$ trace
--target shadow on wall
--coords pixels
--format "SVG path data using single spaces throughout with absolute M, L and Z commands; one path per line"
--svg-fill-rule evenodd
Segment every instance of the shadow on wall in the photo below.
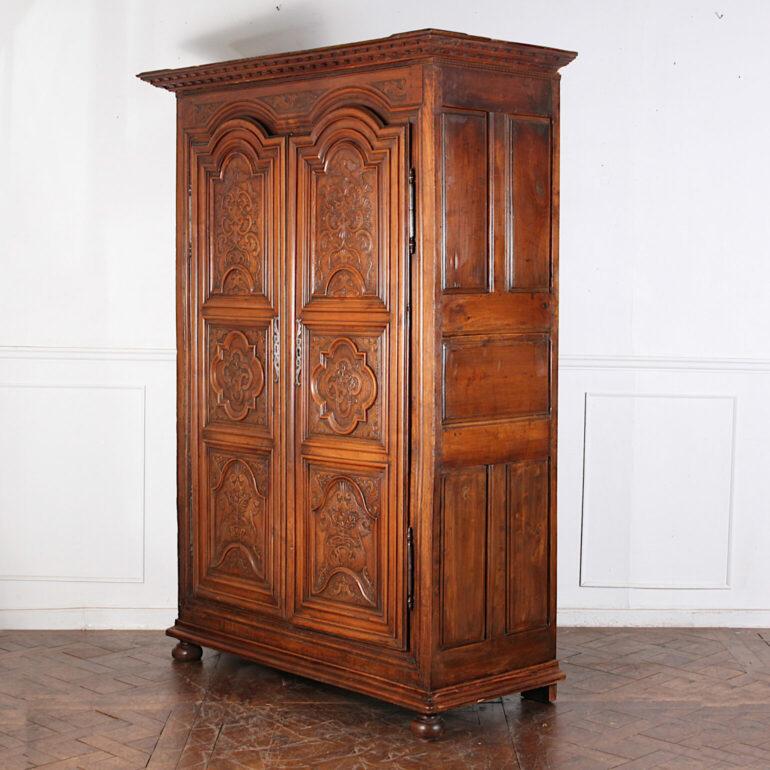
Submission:
M 324 45 L 326 26 L 317 4 L 304 3 L 288 6 L 277 0 L 270 7 L 272 12 L 257 15 L 250 19 L 231 24 L 226 27 L 181 42 L 181 48 L 201 58 L 201 63 L 237 58 L 243 58 L 287 51 L 295 51 Z

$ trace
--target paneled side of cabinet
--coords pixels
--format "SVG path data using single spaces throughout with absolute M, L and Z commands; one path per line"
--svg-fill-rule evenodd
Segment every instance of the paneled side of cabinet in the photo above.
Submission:
M 501 671 L 545 662 L 554 656 L 553 450 L 555 443 L 556 288 L 553 280 L 556 177 L 554 165 L 555 113 L 550 81 L 446 67 L 441 69 L 441 104 L 436 120 L 439 179 L 440 353 L 438 380 L 441 422 L 436 488 L 438 532 L 436 540 L 440 611 L 434 620 L 434 682 L 448 685 L 473 672 Z

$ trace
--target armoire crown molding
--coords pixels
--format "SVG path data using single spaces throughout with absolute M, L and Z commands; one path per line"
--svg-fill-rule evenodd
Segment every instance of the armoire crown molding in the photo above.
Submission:
M 436 29 L 425 29 L 347 45 L 324 47 L 305 51 L 254 57 L 192 67 L 141 72 L 137 77 L 153 85 L 177 93 L 187 93 L 213 86 L 237 85 L 246 83 L 376 66 L 380 64 L 390 66 L 406 62 L 423 61 L 428 59 L 482 66 L 512 72 L 525 71 L 528 76 L 539 75 L 550 78 L 577 56 L 574 52 L 532 45 L 508 42 Z

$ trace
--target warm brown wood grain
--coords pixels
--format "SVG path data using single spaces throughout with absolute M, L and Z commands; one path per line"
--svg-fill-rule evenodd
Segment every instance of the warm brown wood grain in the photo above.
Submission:
M 549 621 L 548 610 L 549 550 L 548 503 L 548 465 L 546 461 L 513 463 L 507 467 L 507 508 L 506 512 L 508 536 L 506 561 L 507 573 L 506 628 L 507 634 L 546 627 Z
M 487 525 L 487 473 L 484 467 L 448 472 L 442 479 L 441 510 L 441 550 L 440 555 L 442 574 L 441 587 L 442 625 L 441 646 L 447 648 L 484 640 L 486 629 L 486 605 L 485 586 Z
M 510 152 L 512 157 L 511 210 L 509 215 L 512 220 L 513 238 L 508 270 L 509 288 L 514 289 L 525 289 L 548 288 L 550 281 L 551 207 L 550 124 L 544 121 L 514 120 L 510 122 Z
M 456 113 L 445 113 L 442 117 L 442 188 L 445 201 L 443 231 L 443 276 L 442 287 L 446 290 L 485 290 L 488 284 L 487 169 L 487 127 L 485 115 Z
M 558 150 L 558 69 L 575 57 L 571 53 L 426 29 L 365 43 L 143 74 L 141 78 L 178 94 L 177 232 L 179 619 L 169 633 L 182 641 L 176 657 L 194 660 L 196 646 L 205 645 L 399 703 L 418 712 L 414 732 L 427 739 L 440 733 L 437 712 L 507 692 L 549 689 L 563 677 L 554 656 Z
M 445 342 L 443 367 L 444 423 L 489 419 L 498 419 L 547 412 L 549 397 L 549 354 L 547 337 L 497 337 L 466 336 L 450 338 Z

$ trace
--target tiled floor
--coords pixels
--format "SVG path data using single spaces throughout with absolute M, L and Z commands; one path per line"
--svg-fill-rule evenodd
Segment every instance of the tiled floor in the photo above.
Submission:
M 714 629 L 561 629 L 560 655 L 567 677 L 554 707 L 523 701 L 516 696 L 449 713 L 445 738 L 434 744 L 419 743 L 409 732 L 410 713 L 380 702 L 205 650 L 203 663 L 181 664 L 171 661 L 172 641 L 158 632 L 0 632 L 0 768 L 423 768 L 704 768 L 770 768 L 770 631 Z

